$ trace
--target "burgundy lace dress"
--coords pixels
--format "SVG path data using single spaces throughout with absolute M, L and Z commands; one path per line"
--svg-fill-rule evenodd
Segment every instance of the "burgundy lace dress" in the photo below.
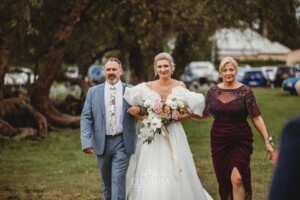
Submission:
M 245 187 L 247 200 L 252 198 L 250 163 L 250 159 L 253 149 L 252 145 L 253 141 L 253 133 L 247 121 L 247 116 L 255 117 L 260 115 L 260 111 L 258 107 L 253 93 L 250 87 L 243 85 L 235 89 L 222 89 L 215 85 L 209 89 L 206 99 L 206 106 L 204 112 L 205 117 L 213 114 L 214 120 L 211 130 L 211 148 L 213 163 L 218 183 L 219 183 L 219 193 L 222 200 L 228 200 L 228 196 L 232 196 L 231 174 L 234 167 L 236 167 L 241 174 L 243 183 Z

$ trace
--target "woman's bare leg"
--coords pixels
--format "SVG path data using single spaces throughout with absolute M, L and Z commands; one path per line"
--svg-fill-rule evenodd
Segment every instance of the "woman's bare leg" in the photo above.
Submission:
M 243 184 L 242 178 L 237 168 L 235 166 L 232 171 L 231 178 L 233 194 L 233 199 L 236 200 L 244 200 L 246 195 L 245 188 Z

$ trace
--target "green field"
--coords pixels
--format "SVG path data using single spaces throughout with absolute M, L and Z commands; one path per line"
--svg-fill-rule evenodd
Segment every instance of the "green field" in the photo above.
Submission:
M 91 155 L 82 154 L 80 142 L 79 130 L 66 130 L 62 132 L 52 132 L 44 141 L 0 141 L 0 199 L 14 200 L 21 199 L 45 199 L 49 200 L 58 199 L 62 200 L 83 199 L 102 199 L 102 194 L 100 188 L 100 179 L 95 157 Z M 275 149 L 277 149 L 282 127 L 290 118 L 300 112 L 300 98 L 283 92 L 279 89 L 270 89 L 256 88 L 254 91 L 269 133 L 272 135 L 275 142 Z M 211 159 L 209 134 L 212 121 L 211 118 L 200 121 L 189 120 L 184 122 L 184 125 L 193 154 L 195 162 L 201 182 L 214 199 L 219 199 L 217 184 L 212 165 Z M 272 163 L 268 160 L 264 148 L 264 142 L 254 128 L 254 150 L 251 163 L 252 173 L 253 200 L 262 200 L 266 199 L 274 167 Z

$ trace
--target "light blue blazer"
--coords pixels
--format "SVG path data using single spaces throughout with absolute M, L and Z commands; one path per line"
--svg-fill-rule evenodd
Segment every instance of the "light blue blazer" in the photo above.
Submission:
M 92 146 L 95 154 L 99 155 L 103 155 L 105 147 L 106 123 L 105 103 L 104 94 L 105 83 L 89 88 L 81 115 L 81 122 L 80 126 L 81 132 L 81 138 L 82 150 Z M 127 111 L 130 107 L 130 106 L 123 98 L 123 139 L 126 152 L 128 155 L 134 153 L 136 144 L 136 130 L 135 128 L 136 124 L 136 120 L 134 116 L 130 115 Z M 123 88 L 123 92 L 124 94 L 126 84 L 122 82 Z

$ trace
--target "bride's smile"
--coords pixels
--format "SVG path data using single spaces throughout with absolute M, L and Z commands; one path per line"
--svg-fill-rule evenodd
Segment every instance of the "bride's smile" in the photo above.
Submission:
M 170 65 L 167 60 L 160 60 L 158 61 L 157 62 L 157 67 L 156 65 L 157 74 L 158 74 L 160 78 L 167 77 L 165 76 L 170 77 L 170 75 L 171 77 L 172 69 Z

